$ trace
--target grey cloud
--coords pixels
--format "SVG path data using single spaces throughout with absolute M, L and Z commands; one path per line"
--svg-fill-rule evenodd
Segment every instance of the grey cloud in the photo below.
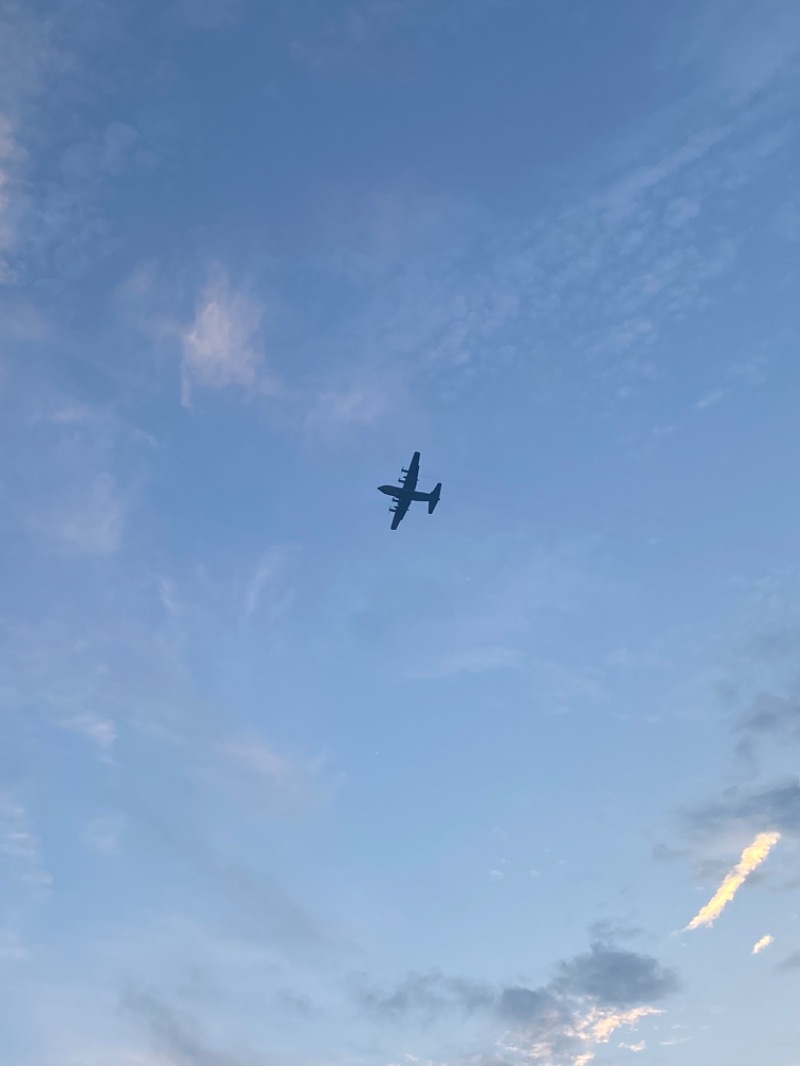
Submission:
M 357 990 L 356 997 L 363 1011 L 377 1019 L 398 1019 L 412 1014 L 433 1017 L 453 1011 L 471 1013 L 481 1010 L 490 1010 L 495 1004 L 495 994 L 489 987 L 469 980 L 448 978 L 434 971 L 429 974 L 410 974 L 394 989 L 387 993 L 374 989 L 364 988 Z
M 523 987 L 509 987 L 502 990 L 496 1001 L 495 1010 L 500 1018 L 513 1024 L 524 1028 L 540 1025 L 546 1021 L 567 1023 L 571 1015 L 571 1011 L 545 988 L 533 989 Z
M 560 965 L 560 974 L 555 983 L 558 988 L 570 994 L 594 999 L 598 1004 L 622 1008 L 659 1000 L 677 990 L 678 982 L 674 973 L 663 967 L 651 956 L 617 949 L 596 941 L 588 952 Z
M 782 972 L 795 971 L 800 970 L 800 950 L 792 953 L 780 962 L 775 968 L 777 971 Z
M 684 849 L 673 848 L 661 843 L 656 843 L 652 850 L 652 856 L 655 861 L 662 862 L 673 862 L 685 858 L 688 852 Z
M 333 933 L 309 910 L 291 895 L 267 873 L 244 865 L 234 856 L 218 852 L 212 843 L 190 835 L 184 828 L 180 833 L 157 815 L 149 815 L 142 808 L 139 813 L 140 824 L 147 832 L 150 844 L 164 847 L 171 856 L 198 873 L 202 884 L 209 890 L 220 895 L 232 905 L 226 909 L 237 931 L 247 937 L 293 954 L 345 948 L 346 944 Z
M 748 709 L 741 716 L 738 727 L 743 732 L 757 737 L 776 736 L 800 741 L 800 698 L 793 696 L 780 696 L 768 693 L 762 693 L 756 698 Z
M 716 832 L 731 823 L 740 823 L 750 827 L 755 831 L 775 830 L 792 834 L 800 833 L 800 781 L 794 780 L 767 788 L 746 792 L 739 789 L 731 789 L 722 801 L 697 808 L 688 815 L 689 828 L 702 835 Z
M 178 1066 L 242 1066 L 244 1059 L 211 1049 L 197 1034 L 200 1027 L 198 1019 L 179 1012 L 151 994 L 140 991 L 127 991 L 122 998 L 123 1007 L 136 1018 L 146 1029 L 154 1046 L 167 1057 L 167 1061 Z
M 794 782 L 754 792 L 747 796 L 737 805 L 736 813 L 748 820 L 756 820 L 761 825 L 787 832 L 800 832 L 800 782 Z
M 369 1014 L 379 1018 L 395 1017 L 414 1012 L 437 1013 L 452 1005 L 441 989 L 441 978 L 438 974 L 424 975 L 411 974 L 390 993 L 382 994 L 374 989 L 361 990 L 357 995 L 361 1007 Z
M 716 685 L 716 694 L 721 709 L 730 723 L 735 739 L 735 754 L 753 771 L 757 770 L 759 752 L 766 744 L 800 744 L 800 673 L 797 666 L 800 647 L 800 634 L 795 626 L 787 624 L 763 629 L 735 648 L 735 663 L 729 667 L 726 677 Z M 763 597 L 784 599 L 794 591 L 778 578 L 769 577 L 744 587 L 759 603 Z
M 561 963 L 553 980 L 537 989 L 515 984 L 499 988 L 473 980 L 448 978 L 437 972 L 410 975 L 389 992 L 361 988 L 356 997 L 365 1012 L 380 1020 L 399 1019 L 414 1015 L 431 1019 L 454 1013 L 482 1013 L 499 1021 L 525 1029 L 567 1027 L 576 1009 L 586 1000 L 604 1008 L 627 1009 L 662 1000 L 680 987 L 674 971 L 662 966 L 654 957 L 613 947 L 606 943 L 594 942 L 588 952 Z
M 608 944 L 615 943 L 620 940 L 635 939 L 643 933 L 642 929 L 636 926 L 618 924 L 605 920 L 592 923 L 589 930 L 593 942 Z
M 308 997 L 286 990 L 282 990 L 276 994 L 276 1002 L 279 1008 L 283 1012 L 288 1012 L 299 1017 L 308 1018 L 319 1013 L 319 1009 Z

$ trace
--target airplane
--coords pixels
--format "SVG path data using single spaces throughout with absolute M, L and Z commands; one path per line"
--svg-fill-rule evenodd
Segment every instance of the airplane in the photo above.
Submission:
M 396 530 L 406 513 L 412 501 L 428 502 L 428 513 L 432 514 L 439 501 L 441 489 L 441 482 L 437 484 L 431 493 L 417 492 L 417 484 L 419 473 L 420 452 L 415 452 L 408 468 L 402 468 L 399 486 L 385 485 L 379 486 L 379 491 L 394 498 L 395 504 L 389 509 L 393 515 L 391 529 Z

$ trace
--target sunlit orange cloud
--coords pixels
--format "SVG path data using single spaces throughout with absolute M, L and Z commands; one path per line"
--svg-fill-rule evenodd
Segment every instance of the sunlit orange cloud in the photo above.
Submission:
M 569 1066 L 587 1066 L 595 1060 L 596 1054 L 592 1047 L 608 1044 L 612 1035 L 622 1027 L 635 1027 L 640 1020 L 648 1016 L 663 1014 L 661 1010 L 648 1006 L 644 1006 L 616 1012 L 613 1008 L 592 1008 L 561 1031 L 559 1035 L 578 1040 L 583 1043 L 585 1050 L 575 1051 L 569 1059 Z M 547 1038 L 525 1048 L 501 1042 L 503 1050 L 520 1056 L 529 1063 L 552 1064 L 558 1055 L 552 1041 Z M 644 1045 L 625 1045 L 631 1050 L 642 1050 Z M 566 1062 L 564 1058 L 559 1058 L 559 1062 Z
M 592 1010 L 575 1025 L 574 1034 L 580 1038 L 596 1044 L 604 1044 L 608 1042 L 612 1034 L 622 1026 L 635 1026 L 640 1019 L 648 1016 L 663 1013 L 659 1010 L 648 1006 L 644 1006 L 618 1012 L 610 1011 L 604 1011 L 598 1008 Z
M 753 872 L 765 861 L 773 847 L 780 839 L 780 833 L 774 831 L 759 834 L 751 845 L 745 849 L 739 862 L 728 874 L 712 898 L 691 921 L 684 929 L 692 930 L 704 925 L 709 926 L 715 921 L 727 904 L 731 902 L 749 875 Z
M 756 955 L 760 953 L 774 942 L 774 937 L 768 934 L 761 938 L 755 945 L 752 950 L 752 954 Z

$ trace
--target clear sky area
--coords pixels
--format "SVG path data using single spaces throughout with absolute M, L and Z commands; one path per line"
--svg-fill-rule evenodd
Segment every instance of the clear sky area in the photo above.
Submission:
M 0 1063 L 26 1066 L 800 1066 L 800 3 L 780 0 L 0 0 Z M 435 514 L 415 501 L 396 532 L 380 485 L 394 484 L 419 450 L 421 493 L 443 485 Z

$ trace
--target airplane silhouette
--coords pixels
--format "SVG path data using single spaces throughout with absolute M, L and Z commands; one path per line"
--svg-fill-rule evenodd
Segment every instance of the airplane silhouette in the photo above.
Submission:
M 441 489 L 441 482 L 437 484 L 431 493 L 418 492 L 416 488 L 419 474 L 420 452 L 415 452 L 408 468 L 402 468 L 399 486 L 385 485 L 379 486 L 379 491 L 394 498 L 395 504 L 390 509 L 394 516 L 391 525 L 391 530 L 396 530 L 406 513 L 412 501 L 428 502 L 428 513 L 432 514 L 439 501 Z

